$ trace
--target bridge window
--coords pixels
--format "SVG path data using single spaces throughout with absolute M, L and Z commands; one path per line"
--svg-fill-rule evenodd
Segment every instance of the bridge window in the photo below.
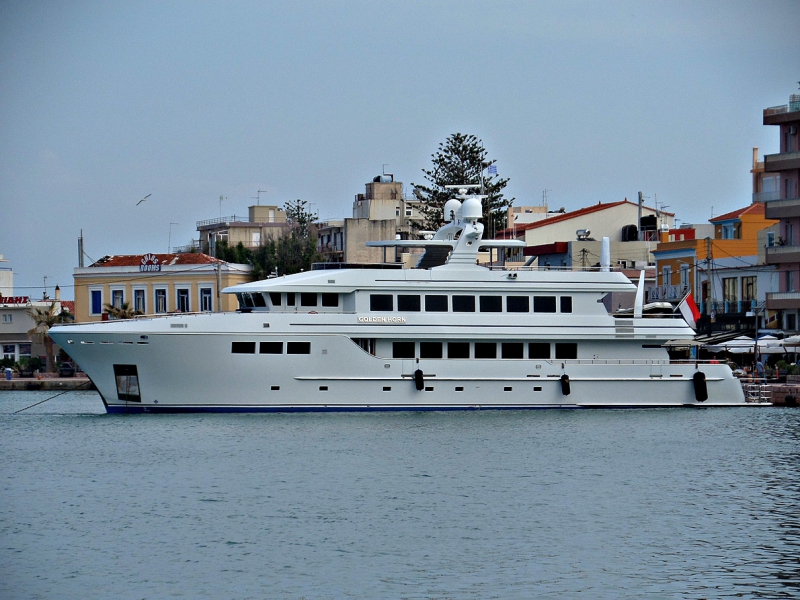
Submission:
M 270 292 L 269 295 L 272 306 L 277 307 L 281 306 L 281 293 L 279 292 Z
M 572 296 L 560 296 L 560 313 L 572 313 Z
M 555 346 L 556 359 L 577 359 L 577 343 L 556 343 Z
M 260 342 L 259 347 L 259 354 L 283 354 L 283 342 Z
M 551 352 L 550 343 L 533 342 L 528 344 L 529 359 L 551 359 Z
M 381 311 L 388 312 L 393 311 L 393 296 L 390 294 L 370 294 L 370 311 Z
M 522 359 L 524 350 L 524 344 L 515 342 L 510 342 L 506 343 L 501 343 L 501 357 L 504 359 Z
M 453 308 L 453 312 L 475 312 L 475 296 L 455 295 L 452 298 Z
M 441 359 L 443 355 L 441 342 L 420 342 L 420 358 L 437 359 Z
M 232 347 L 231 351 L 235 354 L 255 354 L 256 344 L 255 342 L 232 342 Z
M 556 313 L 556 296 L 534 296 L 534 312 L 547 313 Z
M 323 307 L 339 307 L 339 295 L 336 293 L 321 293 L 321 303 Z
M 480 296 L 480 312 L 502 312 L 502 296 Z
M 287 342 L 287 354 L 310 354 L 310 342 Z
M 421 311 L 421 299 L 419 295 L 398 295 L 397 299 L 398 305 L 398 311 L 407 312 L 417 312 Z
M 521 313 L 526 313 L 530 311 L 529 304 L 529 296 L 508 296 L 506 301 L 507 307 L 507 312 Z
M 426 312 L 448 312 L 448 297 L 445 295 L 425 295 L 425 308 Z
M 496 347 L 496 343 L 479 342 L 475 342 L 475 359 L 495 359 L 497 356 Z
M 470 346 L 469 342 L 448 342 L 448 359 L 470 359 Z
M 317 293 L 304 292 L 300 294 L 301 304 L 302 307 L 316 307 L 318 302 Z
M 393 342 L 393 358 L 410 359 L 415 358 L 415 342 Z

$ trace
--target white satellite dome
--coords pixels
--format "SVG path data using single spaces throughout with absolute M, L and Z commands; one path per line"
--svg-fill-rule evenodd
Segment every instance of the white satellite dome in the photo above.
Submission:
M 446 202 L 443 209 L 445 222 L 450 222 L 454 220 L 459 220 L 462 206 L 461 202 L 455 199 L 451 199 Z
M 462 218 L 466 220 L 473 220 L 482 218 L 483 214 L 481 201 L 480 198 L 474 197 L 470 197 L 463 202 L 462 207 Z

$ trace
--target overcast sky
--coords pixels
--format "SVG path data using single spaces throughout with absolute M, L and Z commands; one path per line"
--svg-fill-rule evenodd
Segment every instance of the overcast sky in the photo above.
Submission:
M 384 166 L 406 185 L 419 182 L 439 143 L 455 131 L 480 137 L 518 205 L 539 204 L 546 188 L 551 210 L 635 198 L 639 189 L 685 222 L 699 222 L 750 203 L 752 147 L 767 153 L 779 151 L 777 128 L 762 126 L 762 109 L 786 103 L 800 81 L 800 5 L 799 1 L 581 2 L 430 1 L 264 2 L 144 1 L 126 2 L 3 0 L 0 9 L 0 252 L 14 269 L 16 293 L 40 297 L 44 275 L 50 288 L 59 283 L 63 298 L 72 298 L 72 270 L 77 264 L 77 239 L 82 228 L 87 255 L 159 253 L 197 237 L 195 221 L 245 212 L 260 191 L 261 204 L 279 204 L 299 198 L 309 201 L 322 218 L 352 217 L 352 199 Z

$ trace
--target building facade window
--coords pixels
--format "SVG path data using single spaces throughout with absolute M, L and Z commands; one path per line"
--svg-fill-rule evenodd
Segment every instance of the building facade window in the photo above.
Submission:
M 200 310 L 204 312 L 213 312 L 212 294 L 212 290 L 209 288 L 200 288 Z
M 662 284 L 666 286 L 671 284 L 671 268 L 669 267 L 663 267 L 662 274 Z
M 748 276 L 742 278 L 742 301 L 752 301 L 757 299 L 757 276 Z
M 146 314 L 145 290 L 141 289 L 137 289 L 133 291 L 134 299 L 134 310 Z
M 102 314 L 103 310 L 102 294 L 102 290 L 90 290 L 90 307 L 92 315 L 97 315 Z
M 160 288 L 154 290 L 155 313 L 167 313 L 167 296 L 166 289 Z
M 681 265 L 681 287 L 686 288 L 690 286 L 690 275 L 689 265 Z
M 736 302 L 738 299 L 737 288 L 738 278 L 722 278 L 723 290 L 723 302 Z
M 189 288 L 176 288 L 176 311 L 181 312 L 190 312 L 190 307 Z
M 124 301 L 124 290 L 119 289 L 115 289 L 111 291 L 111 303 L 113 307 L 117 308 L 121 308 Z

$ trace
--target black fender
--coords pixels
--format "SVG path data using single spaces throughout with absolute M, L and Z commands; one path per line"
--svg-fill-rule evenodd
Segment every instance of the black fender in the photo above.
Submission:
M 570 382 L 568 374 L 563 374 L 560 378 L 561 388 L 562 394 L 566 396 L 570 395 L 571 390 L 570 389 Z
M 421 391 L 424 389 L 424 375 L 422 370 L 418 369 L 414 373 L 414 378 L 416 390 Z
M 708 399 L 708 394 L 706 378 L 704 373 L 700 371 L 696 371 L 692 378 L 696 401 L 703 402 Z

